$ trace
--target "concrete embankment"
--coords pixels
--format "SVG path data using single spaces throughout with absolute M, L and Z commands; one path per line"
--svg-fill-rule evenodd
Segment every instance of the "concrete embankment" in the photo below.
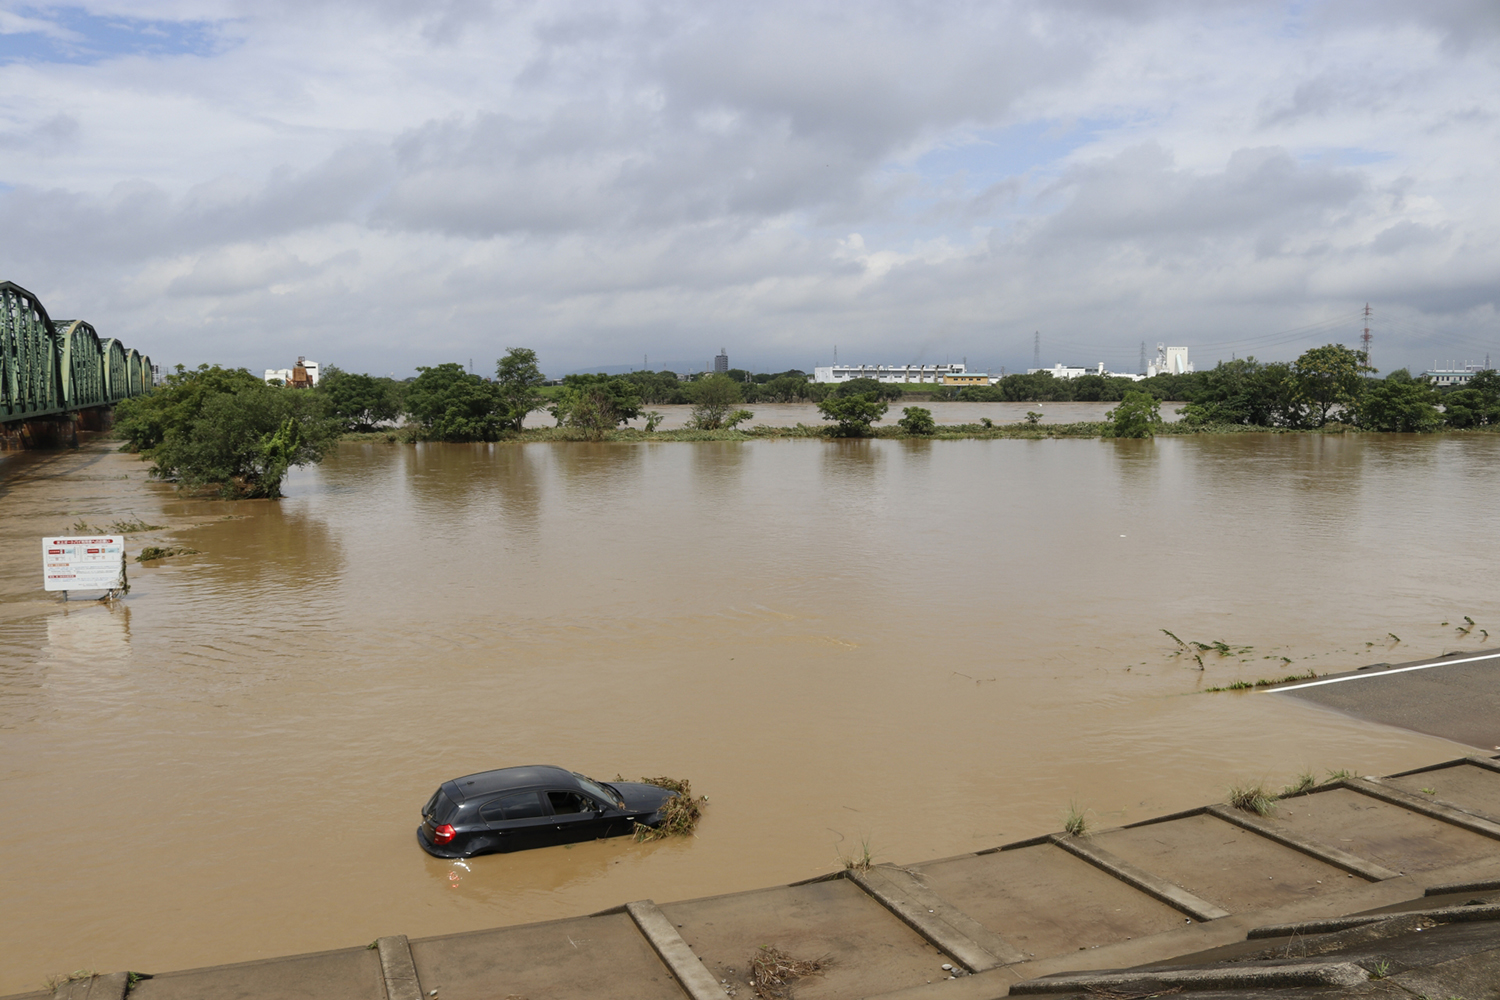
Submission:
M 1500 760 L 1477 755 L 1386 778 L 1350 777 L 1278 801 L 1270 816 L 1213 805 L 1082 836 L 1059 833 L 911 867 L 877 865 L 810 882 L 659 905 L 646 899 L 590 916 L 421 939 L 389 936 L 365 947 L 140 977 L 120 973 L 61 985 L 58 996 L 144 1000 L 318 997 L 369 1000 L 540 1000 L 545 997 L 712 998 L 771 995 L 754 984 L 756 960 L 775 954 L 819 967 L 789 984 L 787 995 L 801 999 L 872 997 L 905 1000 L 977 1000 L 1017 993 L 1146 995 L 1154 990 L 1258 996 L 1282 990 L 1359 988 L 1374 979 L 1407 977 L 1434 989 L 1500 968 Z M 1426 965 L 1419 942 L 1448 941 Z

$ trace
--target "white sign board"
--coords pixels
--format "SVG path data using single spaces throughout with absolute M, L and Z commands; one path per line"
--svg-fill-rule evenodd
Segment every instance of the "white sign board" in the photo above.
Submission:
M 77 536 L 44 537 L 42 548 L 46 591 L 94 590 L 111 590 L 123 588 L 125 584 L 125 539 L 121 536 Z

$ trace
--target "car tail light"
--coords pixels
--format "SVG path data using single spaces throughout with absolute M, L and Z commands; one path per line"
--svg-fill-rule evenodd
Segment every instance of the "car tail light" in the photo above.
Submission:
M 446 844 L 453 840 L 456 832 L 451 824 L 443 824 L 435 829 L 433 836 L 434 843 L 439 845 Z

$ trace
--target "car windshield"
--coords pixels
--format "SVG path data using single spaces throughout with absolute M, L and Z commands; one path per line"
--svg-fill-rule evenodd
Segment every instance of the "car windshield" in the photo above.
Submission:
M 574 772 L 574 774 L 584 791 L 602 802 L 608 802 L 623 807 L 623 800 L 616 794 L 606 790 L 598 783 L 584 775 Z

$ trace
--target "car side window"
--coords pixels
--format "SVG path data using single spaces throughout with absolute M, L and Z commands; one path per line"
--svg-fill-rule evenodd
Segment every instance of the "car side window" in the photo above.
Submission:
M 548 796 L 554 814 L 559 815 L 593 812 L 595 808 L 593 802 L 577 792 L 549 791 Z
M 501 819 L 512 820 L 541 817 L 545 815 L 538 793 L 534 791 L 527 791 L 503 795 L 485 804 L 481 811 L 482 818 L 487 822 L 494 822 Z

